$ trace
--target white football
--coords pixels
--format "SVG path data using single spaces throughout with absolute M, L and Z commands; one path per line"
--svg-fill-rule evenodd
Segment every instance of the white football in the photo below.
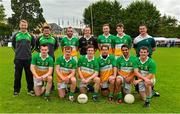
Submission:
M 81 94 L 77 97 L 77 101 L 81 104 L 87 103 L 88 99 L 87 95 L 85 94 Z
M 134 103 L 135 99 L 133 95 L 131 94 L 126 94 L 124 98 L 125 103 L 131 104 Z

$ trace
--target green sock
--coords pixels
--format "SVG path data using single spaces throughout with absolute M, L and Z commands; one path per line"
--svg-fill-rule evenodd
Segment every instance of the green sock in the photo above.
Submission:
M 46 97 L 50 96 L 49 95 L 49 92 L 47 92 L 43 95 Z
M 95 92 L 93 93 L 93 97 L 96 96 L 98 96 L 98 94 L 99 93 Z
M 123 97 L 121 92 L 120 91 L 117 95 L 117 99 L 122 99 L 122 97 Z
M 69 92 L 69 96 L 74 96 L 74 92 Z
M 146 98 L 146 102 L 150 102 L 151 98 L 151 96 L 147 96 Z
M 113 93 L 109 93 L 108 97 L 113 97 Z

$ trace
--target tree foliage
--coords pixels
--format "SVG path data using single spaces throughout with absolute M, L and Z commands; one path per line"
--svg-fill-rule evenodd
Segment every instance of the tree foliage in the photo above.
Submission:
M 116 1 L 116 0 L 112 2 L 113 1 L 109 1 L 103 0 L 104 1 L 99 1 L 90 5 L 88 6 L 90 7 L 85 8 L 83 16 L 84 16 L 84 23 L 90 26 L 91 27 L 92 27 L 91 16 L 91 12 L 92 10 L 93 23 L 93 27 L 94 31 L 93 29 L 94 35 L 98 36 L 96 35 L 102 34 L 102 25 L 108 23 L 106 24 L 110 24 L 111 29 L 111 33 L 115 33 L 115 26 L 118 22 L 122 21 L 121 11 L 122 7 L 119 2 Z
M 43 13 L 43 10 L 40 4 L 39 0 L 11 0 L 11 7 L 13 12 L 12 17 L 13 18 L 9 18 L 9 22 L 12 26 L 13 29 L 17 29 L 18 27 L 19 22 L 22 18 L 23 19 L 27 20 L 29 24 L 29 28 L 31 31 L 35 29 L 37 27 L 41 27 L 45 22 L 45 20 L 42 13 Z
M 123 22 L 125 25 L 127 31 L 125 31 L 133 37 L 137 36 L 139 34 L 138 29 L 139 25 L 144 24 L 148 27 L 148 33 L 152 35 L 156 35 L 157 31 L 159 27 L 160 17 L 160 13 L 152 3 L 146 0 L 142 1 L 136 1 L 130 4 L 125 10 Z
M 180 37 L 180 26 L 178 24 L 178 20 L 170 16 L 165 15 L 161 17 L 160 26 L 158 30 L 158 35 L 161 36 L 173 38 L 174 37 Z
M 4 21 L 5 17 L 6 16 L 4 10 L 5 12 L 5 10 L 2 4 L 0 6 L 0 22 Z

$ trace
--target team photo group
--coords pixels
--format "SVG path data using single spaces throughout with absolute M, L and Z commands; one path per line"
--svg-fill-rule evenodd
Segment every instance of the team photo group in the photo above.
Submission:
M 76 102 L 76 94 L 86 94 L 90 91 L 93 101 L 96 102 L 101 101 L 101 96 L 107 97 L 108 102 L 114 102 L 118 104 L 125 102 L 124 97 L 128 94 L 132 95 L 132 88 L 139 93 L 141 99 L 144 107 L 150 107 L 150 102 L 153 96 L 160 96 L 159 93 L 154 90 L 156 79 L 155 77 L 156 73 L 156 64 L 152 57 L 153 52 L 156 48 L 156 43 L 153 37 L 148 34 L 148 29 L 145 24 L 139 25 L 138 31 L 139 29 L 139 35 L 133 39 L 128 35 L 124 33 L 124 25 L 120 23 L 116 25 L 117 34 L 115 35 L 110 34 L 110 28 L 109 24 L 102 25 L 102 35 L 99 35 L 96 39 L 91 33 L 91 28 L 87 25 L 83 30 L 83 36 L 80 38 L 73 36 L 73 27 L 67 27 L 66 32 L 66 36 L 60 40 L 54 37 L 51 32 L 51 27 L 48 25 L 44 25 L 42 29 L 42 35 L 36 38 L 28 32 L 28 22 L 25 20 L 20 20 L 19 25 L 20 30 L 12 36 L 12 46 L 15 53 L 14 62 L 14 90 L 13 95 L 20 97 L 21 81 L 23 68 L 24 69 L 26 78 L 28 94 L 32 96 L 42 96 L 47 101 L 53 101 L 50 96 L 52 91 L 57 89 L 59 99 L 66 98 L 72 102 Z M 55 57 L 55 51 L 62 51 L 62 54 Z M 131 52 L 135 50 L 135 54 Z

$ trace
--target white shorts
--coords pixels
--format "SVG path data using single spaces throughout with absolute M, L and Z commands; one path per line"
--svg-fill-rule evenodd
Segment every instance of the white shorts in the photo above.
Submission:
M 145 91 L 145 87 L 146 89 L 144 81 L 142 81 L 138 83 L 138 85 L 139 91 L 143 91 L 141 92 Z M 154 86 L 156 81 L 154 77 L 152 80 L 151 78 L 151 82 L 153 83 Z
M 42 86 L 43 85 L 43 81 L 41 80 L 36 79 L 38 78 L 33 78 L 34 82 L 34 86 L 36 87 L 37 86 Z
M 60 83 L 58 83 L 57 86 L 58 90 L 61 89 L 66 89 L 67 88 L 67 84 L 64 82 Z
M 126 93 L 131 93 L 131 84 L 125 82 L 125 80 L 123 76 L 118 75 L 117 78 L 120 78 L 122 80 L 122 84 L 123 88 Z

